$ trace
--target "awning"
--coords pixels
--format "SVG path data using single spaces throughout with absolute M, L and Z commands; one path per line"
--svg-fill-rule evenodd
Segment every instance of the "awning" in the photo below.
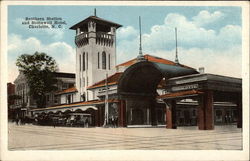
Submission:
M 74 111 L 79 109 L 83 111 L 85 111 L 89 109 L 98 110 L 98 108 L 94 106 L 80 106 L 72 108 Z
M 90 116 L 92 114 L 80 113 L 70 113 L 70 115 L 79 116 Z
M 191 97 L 196 96 L 200 94 L 203 94 L 203 92 L 196 90 L 187 90 L 189 91 L 185 91 L 170 93 L 158 96 L 157 98 L 160 99 L 164 99 L 162 100 L 169 99 L 182 98 L 187 97 Z
M 98 110 L 98 108 L 94 106 L 75 106 L 77 107 L 66 108 L 62 108 L 52 109 L 54 108 L 50 109 L 43 109 L 45 110 L 33 111 L 36 113 L 48 113 L 52 112 L 55 113 L 60 112 L 64 112 L 70 110 L 68 111 L 75 112 L 77 110 L 85 111 L 89 109 Z

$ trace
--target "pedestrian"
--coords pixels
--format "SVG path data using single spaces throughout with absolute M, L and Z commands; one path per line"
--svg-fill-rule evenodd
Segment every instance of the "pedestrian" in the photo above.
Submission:
M 17 118 L 15 120 L 17 126 L 18 124 L 19 119 Z
M 114 129 L 115 125 L 114 116 L 112 114 L 111 119 L 111 125 Z
M 18 124 L 21 125 L 21 119 L 19 117 L 18 121 Z
M 55 119 L 52 120 L 53 125 L 54 129 L 56 125 Z
M 85 124 L 88 129 L 88 118 L 86 118 L 85 123 Z
M 115 117 L 115 127 L 118 127 L 118 117 Z

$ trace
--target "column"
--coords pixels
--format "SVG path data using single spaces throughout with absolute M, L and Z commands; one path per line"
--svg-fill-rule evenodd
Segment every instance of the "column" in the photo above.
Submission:
M 122 127 L 126 127 L 127 126 L 126 121 L 126 101 L 125 100 L 121 100 L 119 104 L 119 126 Z
M 213 130 L 214 128 L 214 114 L 213 99 L 213 91 L 207 91 L 204 96 L 205 96 L 204 102 L 205 108 L 205 124 L 206 130 Z
M 105 113 L 104 110 L 104 106 L 100 106 L 98 111 L 99 117 L 98 115 L 99 120 L 98 118 L 99 122 L 97 123 L 100 125 L 98 126 L 103 126 L 104 122 L 104 117 Z
M 242 128 L 242 96 L 240 93 L 237 100 L 237 111 L 238 115 L 237 122 L 237 128 Z
M 198 129 L 201 130 L 205 130 L 205 112 L 203 102 L 204 104 L 203 100 L 203 96 L 199 96 L 198 99 L 198 117 L 197 115 L 198 123 Z
M 169 102 L 170 106 L 167 106 L 166 111 L 166 125 L 167 123 L 166 127 L 169 129 L 175 129 L 177 128 L 176 119 L 176 101 L 174 100 L 172 100 Z
M 204 95 L 199 98 L 198 100 L 199 104 L 198 109 L 198 126 L 199 130 L 213 130 L 214 128 L 214 115 L 213 98 L 213 91 L 204 91 Z

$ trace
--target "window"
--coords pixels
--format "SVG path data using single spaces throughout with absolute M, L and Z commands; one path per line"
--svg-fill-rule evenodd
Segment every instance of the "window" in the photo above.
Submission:
M 70 104 L 71 102 L 71 95 L 67 95 L 67 103 Z
M 104 51 L 102 54 L 102 69 L 106 69 L 106 53 Z
M 88 69 L 88 53 L 86 53 L 86 69 Z
M 50 96 L 49 95 L 45 96 L 47 97 L 47 102 L 51 101 L 50 100 Z
M 98 69 L 100 68 L 100 64 L 99 66 L 100 62 L 100 53 L 98 51 Z
M 81 72 L 81 53 L 80 55 L 79 63 L 80 69 Z
M 85 71 L 85 53 L 84 51 L 82 58 L 83 60 L 82 65 L 83 69 L 81 70 Z
M 65 82 L 64 84 L 63 82 L 62 87 L 63 90 L 68 88 L 68 86 Z
M 108 56 L 109 66 L 109 71 L 110 69 L 110 53 Z

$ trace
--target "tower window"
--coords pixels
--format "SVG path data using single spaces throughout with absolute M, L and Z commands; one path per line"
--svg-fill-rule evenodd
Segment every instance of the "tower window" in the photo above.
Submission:
M 100 53 L 98 51 L 98 69 L 100 68 L 100 64 L 99 66 L 100 62 Z
M 108 56 L 109 68 L 110 71 L 110 53 Z
M 81 54 L 78 56 L 80 57 L 79 62 L 80 70 L 81 72 Z
M 106 53 L 104 52 L 102 52 L 102 69 L 106 69 Z
M 86 54 L 86 69 L 88 69 L 88 51 Z
M 85 71 L 85 52 L 84 52 L 82 57 L 83 61 L 82 63 L 83 71 Z

